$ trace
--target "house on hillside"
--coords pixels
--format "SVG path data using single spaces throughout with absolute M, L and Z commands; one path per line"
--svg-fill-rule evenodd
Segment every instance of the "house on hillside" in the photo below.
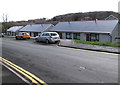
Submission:
M 119 27 L 119 25 L 118 20 L 96 20 L 94 21 L 80 21 L 64 22 L 59 22 L 56 26 L 51 29 L 51 31 L 55 31 L 59 33 L 60 37 L 64 39 L 75 39 L 87 41 L 103 42 L 116 42 L 118 41 L 117 37 L 120 36 L 120 32 L 118 34 L 118 31 L 120 31 Z
M 20 30 L 20 32 L 27 32 L 31 35 L 30 36 L 34 37 L 38 36 L 41 32 L 49 31 L 54 25 L 50 24 L 29 24 L 31 25 L 27 25 Z
M 118 18 L 113 15 L 109 15 L 106 19 L 105 17 L 105 20 L 118 20 Z
M 9 27 L 11 28 L 7 29 L 7 35 L 12 36 L 16 36 L 14 35 L 18 34 L 19 30 L 23 28 L 23 26 L 12 26 L 14 27 Z

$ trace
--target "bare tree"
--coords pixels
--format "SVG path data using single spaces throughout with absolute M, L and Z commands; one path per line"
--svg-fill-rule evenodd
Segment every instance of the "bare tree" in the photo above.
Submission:
M 8 15 L 3 13 L 2 19 L 3 17 L 3 22 L 7 22 L 8 20 Z
M 3 33 L 7 33 L 8 23 L 9 25 L 8 20 L 8 15 L 3 13 L 2 20 L 3 18 L 2 27 L 2 31 Z

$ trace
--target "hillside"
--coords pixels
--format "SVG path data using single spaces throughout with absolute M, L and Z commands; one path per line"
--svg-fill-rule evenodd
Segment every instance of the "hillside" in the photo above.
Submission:
M 51 21 L 75 21 L 88 20 L 93 20 L 98 19 L 99 20 L 103 20 L 109 16 L 112 15 L 118 18 L 118 13 L 110 11 L 96 11 L 94 12 L 89 12 L 81 13 L 83 12 L 77 13 L 71 13 L 62 15 L 56 16 L 51 19 Z

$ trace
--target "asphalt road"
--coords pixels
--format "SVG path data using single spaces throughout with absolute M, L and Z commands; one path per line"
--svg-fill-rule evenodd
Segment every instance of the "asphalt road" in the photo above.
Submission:
M 2 66 L 2 84 L 17 84 L 15 85 L 20 84 L 29 85 L 26 83 L 12 72 L 8 69 L 6 67 Z
M 118 55 L 116 54 L 100 52 L 97 52 L 85 50 L 76 49 L 61 47 L 59 47 L 54 44 L 47 45 L 43 43 L 37 43 L 32 40 L 19 40 L 4 38 L 2 41 L 2 56 L 7 59 L 18 65 L 39 77 L 39 78 L 48 83 L 117 83 L 118 81 Z

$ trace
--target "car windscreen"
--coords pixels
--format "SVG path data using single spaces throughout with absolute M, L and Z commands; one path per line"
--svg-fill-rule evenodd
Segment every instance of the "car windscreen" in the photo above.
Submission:
M 19 35 L 24 35 L 24 33 L 19 33 Z
M 57 36 L 57 34 L 55 33 L 51 33 L 51 36 Z
M 29 33 L 26 33 L 26 35 L 29 35 Z

